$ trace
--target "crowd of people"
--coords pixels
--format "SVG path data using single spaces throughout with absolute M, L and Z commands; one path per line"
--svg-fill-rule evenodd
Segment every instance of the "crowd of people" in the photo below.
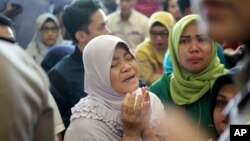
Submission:
M 0 102 L 2 106 L 0 113 L 0 140 L 11 141 L 40 141 L 44 140 L 51 141 L 148 141 L 184 141 L 188 139 L 195 141 L 225 141 L 230 140 L 230 125 L 234 124 L 243 125 L 249 125 L 250 89 L 249 29 L 250 17 L 248 6 L 250 2 L 246 0 L 235 1 L 231 0 L 145 0 L 56 0 L 48 1 L 16 0 L 2 0 L 0 4 L 0 91 L 1 95 Z

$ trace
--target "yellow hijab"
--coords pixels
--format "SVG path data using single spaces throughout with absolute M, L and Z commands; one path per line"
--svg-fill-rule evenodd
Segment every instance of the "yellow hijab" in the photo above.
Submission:
M 150 62 L 154 62 L 156 64 L 160 63 L 163 64 L 164 56 L 166 50 L 167 50 L 167 46 L 166 48 L 164 51 L 160 51 L 153 47 L 152 43 L 151 42 L 150 38 L 146 38 L 144 42 L 139 45 L 136 50 L 140 49 L 141 52 L 143 52 L 148 55 L 149 59 Z M 150 28 L 151 30 L 153 24 L 157 22 L 161 23 L 163 26 L 167 28 L 168 32 L 170 32 L 172 28 L 175 23 L 176 22 L 174 18 L 169 12 L 159 11 L 160 12 L 156 12 L 152 15 L 151 16 L 149 20 L 149 26 L 148 24 L 149 29 L 148 29 L 150 32 Z

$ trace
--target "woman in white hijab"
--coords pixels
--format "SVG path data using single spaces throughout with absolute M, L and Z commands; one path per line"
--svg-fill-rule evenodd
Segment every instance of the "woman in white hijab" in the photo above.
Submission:
M 49 48 L 57 44 L 62 43 L 62 37 L 60 31 L 60 26 L 58 21 L 56 18 L 56 17 L 49 13 L 43 13 L 37 18 L 36 23 L 36 31 L 31 41 L 28 45 L 27 49 L 26 49 L 29 54 L 33 57 L 38 64 L 40 64 L 43 58 L 47 52 Z
M 83 59 L 85 70 L 85 80 L 84 82 L 85 90 L 88 94 L 88 96 L 80 100 L 72 110 L 71 122 L 65 134 L 65 141 L 123 141 L 151 140 L 149 141 L 159 140 L 159 131 L 156 131 L 160 118 L 163 117 L 164 109 L 162 104 L 156 95 L 147 91 L 147 88 L 139 88 L 139 76 L 138 65 L 134 55 L 124 41 L 117 37 L 110 35 L 102 35 L 95 38 L 88 43 L 83 52 Z

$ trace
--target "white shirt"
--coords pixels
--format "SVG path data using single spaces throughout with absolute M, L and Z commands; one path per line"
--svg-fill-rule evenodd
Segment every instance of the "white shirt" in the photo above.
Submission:
M 130 48 L 136 48 L 138 44 L 139 44 L 147 37 L 148 33 L 148 21 L 149 21 L 148 17 L 147 17 L 140 13 L 134 10 L 132 10 L 131 15 L 128 20 L 129 21 L 123 21 L 121 18 L 119 9 L 113 13 L 109 15 L 108 16 L 108 20 L 107 25 L 111 31 L 111 34 L 119 37 L 128 43 Z

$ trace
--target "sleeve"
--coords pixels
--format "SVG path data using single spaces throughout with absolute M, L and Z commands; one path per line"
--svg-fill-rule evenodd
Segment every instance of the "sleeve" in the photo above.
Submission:
M 57 134 L 61 132 L 65 129 L 61 116 L 55 101 L 51 93 L 48 91 L 48 93 L 49 97 L 48 97 L 50 105 L 51 105 L 53 109 L 54 121 L 55 134 Z

